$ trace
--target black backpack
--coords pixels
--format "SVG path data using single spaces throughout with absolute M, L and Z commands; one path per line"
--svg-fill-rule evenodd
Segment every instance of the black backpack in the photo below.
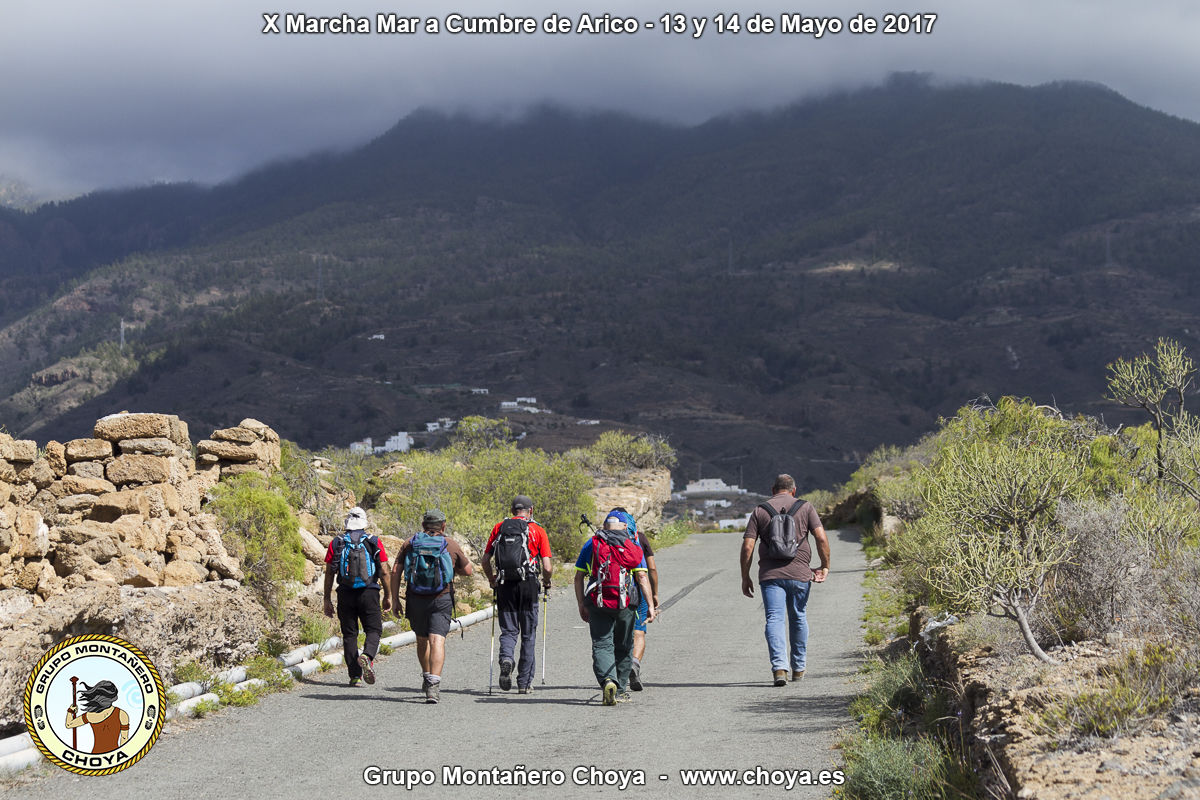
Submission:
M 529 521 L 519 517 L 506 519 L 502 522 L 493 545 L 493 550 L 497 571 L 497 582 L 502 584 L 509 583 L 520 583 L 536 575 L 529 545 Z
M 794 559 L 799 550 L 798 525 L 794 515 L 807 501 L 800 499 L 784 512 L 777 511 L 769 502 L 758 505 L 771 516 L 765 529 L 759 532 L 760 546 L 759 555 L 760 559 L 788 560 Z

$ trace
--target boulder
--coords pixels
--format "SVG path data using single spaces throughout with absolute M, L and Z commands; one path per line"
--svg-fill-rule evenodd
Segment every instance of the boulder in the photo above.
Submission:
M 244 576 L 239 564 L 238 560 L 230 556 L 226 555 L 224 556 L 211 556 L 206 559 L 205 564 L 209 569 L 217 574 L 219 579 L 230 579 L 241 581 Z
M 82 494 L 101 495 L 117 491 L 116 487 L 110 482 L 102 478 L 93 478 L 76 475 L 68 475 L 62 479 L 62 484 L 67 494 Z
M 159 519 L 149 519 L 137 514 L 121 516 L 111 524 L 121 541 L 125 542 L 131 549 L 148 552 L 164 552 L 167 547 L 167 521 Z
M 69 475 L 83 478 L 104 480 L 105 471 L 103 463 L 95 461 L 80 461 L 69 465 L 68 470 Z
M 111 442 L 99 439 L 86 438 L 72 440 L 66 443 L 65 448 L 66 458 L 69 464 L 84 461 L 98 461 L 113 457 L 113 446 Z
M 52 596 L 56 596 L 62 594 L 65 589 L 65 581 L 61 578 L 57 576 L 53 567 L 50 562 L 45 560 L 41 562 L 42 566 L 41 576 L 35 589 L 36 594 L 44 600 L 48 599 Z
M 107 416 L 97 421 L 94 428 L 94 437 L 115 443 L 123 440 L 145 438 L 172 438 L 172 423 L 170 415 L 147 413 L 122 413 Z
M 94 539 L 80 546 L 80 552 L 86 557 L 98 564 L 103 565 L 116 558 L 120 555 L 119 540 L 111 537 L 103 537 Z
M 181 449 L 170 439 L 163 437 L 156 438 L 130 439 L 121 441 L 116 445 L 121 454 L 143 454 L 164 457 L 178 457 Z
M 265 454 L 265 450 L 258 441 L 251 444 L 243 444 L 227 441 L 208 440 L 199 441 L 196 446 L 202 462 L 204 461 L 203 456 L 214 456 L 218 459 L 232 462 L 245 463 L 258 461 Z
M 314 535 L 304 528 L 300 527 L 299 532 L 302 544 L 302 552 L 307 560 L 316 564 L 323 564 L 327 550 Z M 391 552 L 385 545 L 385 551 Z
M 53 471 L 56 478 L 61 478 L 66 474 L 68 466 L 65 451 L 64 445 L 56 441 L 52 441 L 47 444 L 45 451 L 45 458 Z
M 32 463 L 38 459 L 38 452 L 37 443 L 32 440 L 11 440 L 9 454 L 2 456 L 11 462 L 26 463 Z
M 11 459 L 13 454 L 12 447 L 13 440 L 12 436 L 0 430 L 0 460 L 7 460 Z
M 131 514 L 138 514 L 144 517 L 150 517 L 149 501 L 145 493 L 134 490 L 126 490 L 99 495 L 90 516 L 95 520 L 111 522 L 124 515 Z
M 12 488 L 10 500 L 19 505 L 28 505 L 36 495 L 38 491 L 37 487 L 31 483 L 21 483 L 16 485 Z
M 119 581 L 122 585 L 137 587 L 149 587 L 158 586 L 161 581 L 159 573 L 136 557 L 129 555 L 121 557 L 118 563 L 121 570 Z
M 278 444 L 280 439 L 277 433 L 267 425 L 259 421 L 252 418 L 248 418 L 242 420 L 236 427 L 252 431 L 262 440 L 271 443 Z
M 35 559 L 25 563 L 15 582 L 15 586 L 28 592 L 34 592 L 42 576 L 42 569 L 45 563 L 42 559 Z
M 207 580 L 207 569 L 195 563 L 175 560 L 165 565 L 162 576 L 162 586 L 190 586 Z
M 171 484 L 160 484 L 156 485 L 146 486 L 133 490 L 146 495 L 150 516 L 161 518 L 177 516 L 181 513 L 181 501 L 177 491 Z
M 99 565 L 83 553 L 81 546 L 68 544 L 60 544 L 55 549 L 53 564 L 56 574 L 65 578 L 75 575 L 85 576 L 98 569 Z
M 222 429 L 214 431 L 211 436 L 212 440 L 231 442 L 243 444 L 251 444 L 260 440 L 260 436 L 256 432 L 246 428 L 240 427 Z
M 13 558 L 33 558 L 40 559 L 47 555 L 50 547 L 49 530 L 40 514 L 32 509 L 20 508 L 16 511 L 13 528 L 16 534 L 10 547 L 10 552 Z
M 117 457 L 106 465 L 106 478 L 118 486 L 153 484 L 159 484 L 168 482 L 172 474 L 170 461 L 166 458 L 151 455 L 131 454 Z
M 60 498 L 57 502 L 58 510 L 63 513 L 69 514 L 77 512 L 88 513 L 96 503 L 97 496 L 92 494 L 75 494 Z
M 0 458 L 0 482 L 11 484 L 16 483 L 17 479 L 17 471 L 13 464 L 6 459 Z
M 28 466 L 18 471 L 17 478 L 17 483 L 31 483 L 39 490 L 45 488 L 55 481 L 56 476 L 48 460 L 43 457 L 35 460 Z

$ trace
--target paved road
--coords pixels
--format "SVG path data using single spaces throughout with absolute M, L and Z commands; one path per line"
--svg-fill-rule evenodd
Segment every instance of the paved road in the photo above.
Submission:
M 808 674 L 803 682 L 780 688 L 770 686 L 761 601 L 742 597 L 737 562 L 741 534 L 700 534 L 657 555 L 666 612 L 651 627 L 644 669 L 647 690 L 615 707 L 603 707 L 591 673 L 589 637 L 568 593 L 551 599 L 546 683 L 529 696 L 487 691 L 490 624 L 478 624 L 450 640 L 440 705 L 424 705 L 414 648 L 403 648 L 379 662 L 376 686 L 348 689 L 343 668 L 319 675 L 286 693 L 270 696 L 251 709 L 227 709 L 184 730 L 165 734 L 140 764 L 106 778 L 80 778 L 53 768 L 45 778 L 4 792 L 8 800 L 86 796 L 90 798 L 289 798 L 301 795 L 328 797 L 466 797 L 509 798 L 616 795 L 631 797 L 829 797 L 829 788 L 798 786 L 788 793 L 783 787 L 689 788 L 682 785 L 681 770 L 711 768 L 821 771 L 835 769 L 837 756 L 831 749 L 838 728 L 849 724 L 850 677 L 858 666 L 863 559 L 855 528 L 830 532 L 834 571 L 825 585 L 814 585 L 809 607 L 810 633 Z M 559 787 L 445 786 L 444 768 L 512 770 L 520 764 L 529 770 L 561 770 L 566 783 Z M 371 764 L 390 771 L 429 770 L 434 784 L 412 788 L 364 784 L 364 770 Z M 604 770 L 624 770 L 628 782 L 643 774 L 646 786 L 631 784 L 624 792 L 605 782 L 622 778 Z

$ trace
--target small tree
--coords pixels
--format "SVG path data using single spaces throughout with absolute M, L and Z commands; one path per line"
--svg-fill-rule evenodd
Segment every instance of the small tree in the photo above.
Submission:
M 1058 502 L 1086 494 L 1084 479 L 1089 450 L 1069 423 L 1048 415 L 1040 408 L 1006 398 L 992 411 L 965 410 L 946 427 L 954 434 L 922 477 L 922 497 L 929 512 L 914 524 L 909 543 L 917 568 L 936 601 L 959 613 L 995 609 L 1017 622 L 1029 650 L 1042 661 L 1054 663 L 1035 640 L 1028 620 L 1053 570 L 1067 559 L 1072 543 L 1055 517 Z
M 1108 365 L 1109 375 L 1107 382 L 1110 399 L 1132 408 L 1141 408 L 1148 414 L 1156 432 L 1156 463 L 1159 481 L 1165 477 L 1164 447 L 1164 437 L 1174 426 L 1184 409 L 1187 390 L 1192 386 L 1195 373 L 1195 364 L 1178 343 L 1161 337 L 1157 342 L 1154 360 L 1145 354 L 1130 360 L 1120 359 Z

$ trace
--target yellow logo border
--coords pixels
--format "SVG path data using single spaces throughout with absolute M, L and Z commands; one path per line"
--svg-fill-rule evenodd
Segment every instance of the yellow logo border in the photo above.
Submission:
M 141 650 L 127 641 L 117 637 L 100 634 L 86 634 L 68 639 L 54 646 L 42 656 L 31 672 L 23 694 L 23 706 L 26 729 L 37 748 L 46 759 L 69 772 L 86 776 L 102 776 L 115 773 L 134 765 L 147 754 L 156 742 L 165 724 L 168 704 L 165 687 L 155 666 Z M 149 740 L 135 755 L 115 766 L 98 769 L 82 767 L 64 761 L 52 753 L 42 740 L 32 718 L 32 694 L 36 676 L 46 663 L 61 651 L 81 642 L 103 642 L 123 647 L 137 657 L 152 675 L 160 699 L 155 729 Z

